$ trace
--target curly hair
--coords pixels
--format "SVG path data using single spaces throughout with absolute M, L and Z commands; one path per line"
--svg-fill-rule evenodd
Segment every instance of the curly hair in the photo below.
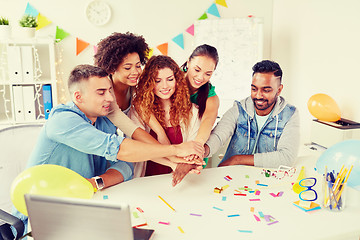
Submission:
M 151 115 L 153 114 L 159 122 L 163 128 L 166 128 L 165 116 L 165 112 L 160 101 L 160 98 L 154 94 L 155 83 L 159 70 L 166 68 L 172 69 L 176 82 L 174 94 L 170 98 L 171 103 L 170 114 L 170 124 L 175 127 L 182 123 L 187 127 L 191 116 L 192 103 L 190 101 L 189 89 L 185 79 L 184 74 L 174 60 L 167 56 L 160 55 L 151 57 L 145 67 L 136 87 L 133 103 L 135 109 L 144 122 L 148 123 Z
M 132 33 L 128 32 L 124 34 L 115 32 L 111 35 L 100 41 L 97 46 L 98 47 L 97 52 L 94 56 L 95 65 L 102 68 L 109 74 L 115 72 L 119 65 L 128 54 L 136 52 L 139 55 L 141 64 L 144 65 L 147 61 L 147 56 L 150 50 L 145 40 L 142 36 L 138 36 Z

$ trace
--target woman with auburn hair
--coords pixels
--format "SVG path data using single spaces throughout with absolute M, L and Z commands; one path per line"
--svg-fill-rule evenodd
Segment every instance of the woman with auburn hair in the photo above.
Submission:
M 219 98 L 215 91 L 215 87 L 210 82 L 211 77 L 217 66 L 219 59 L 218 53 L 216 48 L 207 44 L 203 44 L 195 48 L 189 58 L 181 67 L 182 71 L 185 73 L 185 77 L 190 93 L 190 101 L 198 106 L 198 117 L 200 118 L 201 122 L 197 135 L 194 140 L 204 145 L 208 139 L 217 117 L 219 105 Z M 158 136 L 158 141 L 163 144 L 169 144 L 169 142 L 164 131 L 156 121 L 151 121 L 152 128 Z M 207 158 L 204 158 L 205 161 L 207 165 Z
M 130 118 L 142 125 L 146 131 L 156 138 L 156 134 L 151 128 L 149 123 L 153 117 L 160 124 L 171 144 L 177 144 L 192 140 L 196 137 L 200 124 L 197 107 L 191 103 L 189 91 L 184 74 L 174 60 L 167 56 L 160 55 L 158 56 L 153 56 L 147 63 L 136 87 L 135 94 L 133 101 L 134 108 L 130 109 Z M 142 176 L 146 176 L 162 174 L 171 172 L 171 168 L 149 161 L 147 163 L 143 162 L 135 165 L 135 172 Z

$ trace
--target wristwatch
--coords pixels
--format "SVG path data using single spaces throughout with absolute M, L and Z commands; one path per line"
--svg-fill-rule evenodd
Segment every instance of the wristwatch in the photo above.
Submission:
M 96 176 L 92 178 L 96 181 L 95 182 L 96 186 L 98 190 L 102 190 L 100 189 L 104 188 L 104 183 L 102 178 L 98 176 Z

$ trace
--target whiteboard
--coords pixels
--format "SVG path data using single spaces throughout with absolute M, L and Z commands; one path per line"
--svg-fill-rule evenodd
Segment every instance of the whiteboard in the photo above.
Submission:
M 219 56 L 219 63 L 211 79 L 211 83 L 215 86 L 215 90 L 220 99 L 219 116 L 221 117 L 228 109 L 232 107 L 234 100 L 240 100 L 250 95 L 252 75 L 252 68 L 255 63 L 262 60 L 263 54 L 263 20 L 260 18 L 238 18 L 236 19 L 212 19 L 200 20 L 195 22 L 195 38 L 194 40 L 195 46 L 206 44 L 211 45 L 217 48 Z

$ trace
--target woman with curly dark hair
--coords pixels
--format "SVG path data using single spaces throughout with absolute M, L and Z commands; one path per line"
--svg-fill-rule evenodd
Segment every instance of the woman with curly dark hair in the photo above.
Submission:
M 159 143 L 145 131 L 139 127 L 125 115 L 129 111 L 132 101 L 134 89 L 142 72 L 142 66 L 148 61 L 147 56 L 149 52 L 149 48 L 143 37 L 128 32 L 126 33 L 114 33 L 99 42 L 97 46 L 97 52 L 94 57 L 95 64 L 103 69 L 109 74 L 109 78 L 112 80 L 116 102 L 111 105 L 112 111 L 107 117 L 127 136 L 137 140 L 149 143 Z M 185 159 L 174 157 L 157 159 L 155 161 L 175 169 L 177 165 L 176 163 L 189 163 L 189 159 Z M 198 164 L 202 164 L 202 161 L 195 160 L 191 159 L 190 163 L 198 162 Z
M 127 113 L 131 104 L 132 92 L 137 83 L 139 77 L 142 71 L 142 67 L 148 61 L 147 57 L 149 50 L 148 44 L 147 44 L 142 36 L 138 36 L 132 33 L 126 32 L 128 33 L 114 33 L 98 43 L 97 47 L 97 52 L 94 57 L 95 59 L 95 64 L 105 70 L 108 74 L 113 83 L 114 91 L 117 103 L 121 110 Z
M 153 116 L 158 121 L 164 130 L 171 144 L 177 144 L 188 141 L 193 140 L 196 136 L 200 123 L 197 107 L 191 103 L 188 86 L 184 77 L 184 74 L 174 60 L 167 56 L 160 55 L 151 57 L 147 63 L 136 87 L 133 103 L 134 107 L 130 111 L 130 117 L 139 124 L 143 126 L 145 130 L 155 137 L 157 137 L 156 134 L 149 125 L 150 120 Z M 146 163 L 142 162 L 135 165 L 135 171 L 141 172 L 140 175 L 148 176 L 162 174 L 171 172 L 171 168 L 149 161 Z

